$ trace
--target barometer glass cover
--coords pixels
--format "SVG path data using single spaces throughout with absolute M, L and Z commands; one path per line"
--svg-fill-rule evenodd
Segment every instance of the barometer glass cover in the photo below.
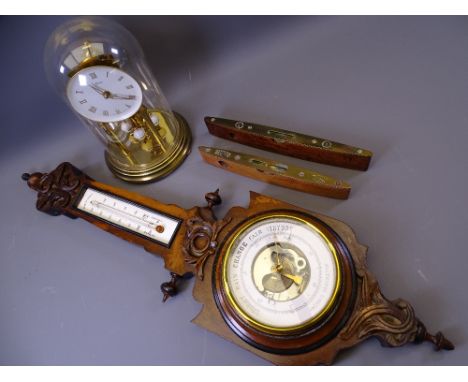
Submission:
M 294 216 L 278 215 L 255 220 L 241 230 L 233 239 L 229 245 L 223 265 L 224 280 L 230 303 L 243 318 L 255 326 L 268 331 L 278 332 L 296 330 L 320 319 L 330 308 L 336 296 L 340 282 L 338 261 L 334 247 L 322 233 L 315 226 L 303 219 Z

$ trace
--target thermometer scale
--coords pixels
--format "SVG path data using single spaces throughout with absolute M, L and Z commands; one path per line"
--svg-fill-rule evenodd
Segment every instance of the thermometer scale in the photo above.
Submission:
M 163 245 L 169 246 L 182 220 L 159 213 L 126 200 L 92 188 L 86 188 L 84 192 L 78 201 L 77 208 L 107 222 L 114 224 L 126 230 L 153 240 Z

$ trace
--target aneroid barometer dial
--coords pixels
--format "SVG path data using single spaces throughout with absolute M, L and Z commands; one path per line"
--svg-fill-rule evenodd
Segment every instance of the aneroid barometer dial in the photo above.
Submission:
M 222 316 L 233 331 L 245 341 L 262 350 L 281 354 L 286 353 L 292 354 L 307 351 L 325 342 L 332 332 L 338 329 L 342 320 L 347 314 L 347 307 L 353 299 L 352 293 L 343 299 L 344 284 L 347 284 L 348 291 L 353 291 L 352 278 L 353 269 L 348 260 L 349 254 L 345 245 L 331 229 L 321 221 L 309 215 L 287 210 L 263 214 L 252 218 L 240 224 L 228 237 L 216 260 L 214 277 L 215 297 Z
M 318 319 L 327 311 L 334 299 L 339 285 L 339 273 L 335 250 L 331 244 L 313 225 L 302 219 L 280 215 L 262 219 L 243 229 L 229 247 L 224 265 L 224 277 L 226 290 L 235 309 L 251 323 L 267 330 L 280 331 L 295 329 Z

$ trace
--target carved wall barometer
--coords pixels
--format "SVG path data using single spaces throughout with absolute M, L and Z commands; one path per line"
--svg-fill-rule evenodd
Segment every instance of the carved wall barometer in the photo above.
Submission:
M 430 341 L 439 349 L 453 349 L 453 345 L 439 332 L 434 336 L 428 333 L 409 303 L 401 299 L 390 301 L 383 296 L 376 280 L 366 267 L 366 247 L 360 244 L 349 226 L 335 219 L 300 208 L 264 195 L 251 192 L 249 208 L 233 207 L 222 220 L 216 219 L 213 208 L 222 202 L 218 191 L 206 194 L 207 206 L 187 210 L 95 181 L 70 164 L 64 162 L 48 174 L 36 173 L 23 175 L 29 186 L 38 192 L 37 209 L 52 215 L 64 214 L 73 218 L 80 217 L 117 236 L 140 246 L 164 259 L 166 268 L 171 272 L 171 280 L 160 285 L 165 299 L 177 293 L 177 284 L 188 274 L 196 275 L 193 297 L 202 304 L 202 309 L 193 322 L 276 364 L 291 365 L 331 364 L 339 351 L 353 346 L 370 337 L 377 337 L 384 346 L 400 346 L 410 342 Z

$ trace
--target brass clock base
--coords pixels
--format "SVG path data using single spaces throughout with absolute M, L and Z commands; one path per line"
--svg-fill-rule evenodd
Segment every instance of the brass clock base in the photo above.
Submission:
M 177 135 L 168 155 L 161 158 L 161 160 L 147 166 L 142 169 L 133 170 L 129 170 L 118 165 L 106 151 L 105 156 L 106 164 L 115 176 L 125 181 L 135 183 L 145 183 L 159 180 L 168 175 L 181 165 L 190 152 L 192 138 L 190 128 L 185 119 L 179 114 L 175 112 L 174 113 L 179 126 L 179 130 Z

